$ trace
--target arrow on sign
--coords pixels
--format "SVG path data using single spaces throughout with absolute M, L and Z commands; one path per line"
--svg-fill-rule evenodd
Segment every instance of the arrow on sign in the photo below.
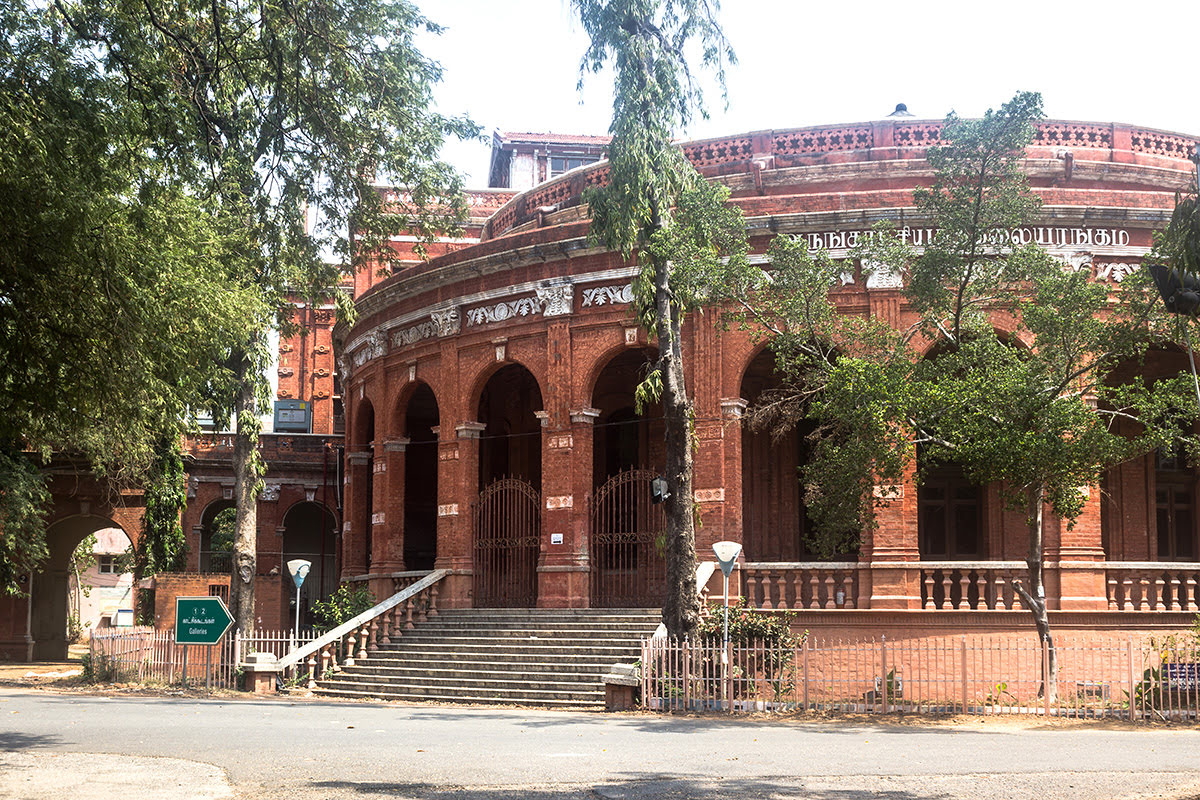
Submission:
M 213 645 L 217 643 L 233 623 L 233 619 L 223 601 L 219 597 L 208 596 L 204 597 L 176 597 L 176 644 Z

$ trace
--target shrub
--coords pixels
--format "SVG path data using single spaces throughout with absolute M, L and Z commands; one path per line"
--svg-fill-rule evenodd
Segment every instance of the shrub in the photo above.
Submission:
M 325 600 L 314 603 L 312 609 L 318 630 L 330 630 L 374 606 L 377 602 L 374 596 L 364 585 L 354 589 L 348 584 L 343 584 Z

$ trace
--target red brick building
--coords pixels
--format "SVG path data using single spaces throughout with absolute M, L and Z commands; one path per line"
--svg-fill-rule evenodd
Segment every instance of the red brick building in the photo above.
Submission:
M 357 324 L 334 332 L 344 343 L 340 370 L 347 412 L 342 577 L 366 577 L 380 595 L 390 592 L 394 572 L 435 567 L 453 569 L 441 601 L 458 606 L 523 605 L 545 607 L 653 605 L 661 600 L 663 567 L 653 543 L 657 529 L 647 483 L 662 463 L 660 423 L 633 413 L 633 394 L 651 344 L 632 319 L 630 284 L 637 267 L 590 243 L 582 192 L 605 177 L 601 163 L 577 168 L 513 197 L 483 224 L 480 240 L 380 281 L 359 297 Z M 740 414 L 774 378 L 769 351 L 740 332 L 721 332 L 698 316 L 685 331 L 685 355 L 699 441 L 694 486 L 702 523 L 697 533 L 702 558 L 717 539 L 744 542 L 740 591 L 763 607 L 801 610 L 800 624 L 895 630 L 1026 627 L 1028 613 L 1016 611 L 1009 579 L 1022 571 L 1026 537 L 1020 517 L 1001 508 L 995 487 L 974 487 L 952 474 L 876 489 L 891 501 L 879 510 L 879 525 L 844 562 L 815 562 L 803 544 L 804 513 L 795 474 L 800 440 L 774 443 L 741 427 Z M 755 253 L 779 233 L 802 236 L 838 257 L 878 219 L 893 220 L 910 243 L 921 246 L 931 223 L 915 210 L 911 190 L 933 178 L 924 151 L 938 140 L 942 122 L 892 118 L 879 122 L 751 133 L 683 145 L 692 162 L 710 179 L 725 183 L 745 215 Z M 1198 607 L 1197 475 L 1172 461 L 1149 457 L 1116 470 L 1096 488 L 1075 527 L 1056 526 L 1047 539 L 1047 580 L 1056 623 L 1082 627 L 1182 625 Z M 1193 181 L 1194 138 L 1126 125 L 1047 121 L 1040 124 L 1023 166 L 1044 204 L 1036 224 L 1015 232 L 1105 282 L 1118 282 L 1138 265 L 1173 208 L 1175 192 Z M 905 326 L 914 318 L 895 282 L 858 277 L 836 292 L 839 309 Z

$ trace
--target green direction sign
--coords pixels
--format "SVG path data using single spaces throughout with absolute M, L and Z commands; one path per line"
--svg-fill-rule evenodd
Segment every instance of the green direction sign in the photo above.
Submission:
M 176 597 L 176 644 L 213 645 L 217 643 L 232 624 L 233 620 L 223 601 L 218 597 L 207 596 L 203 597 Z

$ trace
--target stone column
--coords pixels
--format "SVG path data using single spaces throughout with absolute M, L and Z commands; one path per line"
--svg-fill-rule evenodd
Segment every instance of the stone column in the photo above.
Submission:
M 410 441 L 406 436 L 384 441 L 382 459 L 385 466 L 384 476 L 387 489 L 383 502 L 378 505 L 386 515 L 385 524 L 382 529 L 382 536 L 386 541 L 386 546 L 383 551 L 383 562 L 380 566 L 380 571 L 393 572 L 402 571 L 406 568 L 404 559 L 405 519 L 405 503 L 406 449 Z
M 367 548 L 368 530 L 371 524 L 368 493 L 372 491 L 372 484 L 370 468 L 371 453 L 359 451 L 346 453 L 346 475 L 344 489 L 345 516 L 343 538 L 342 580 L 365 574 L 367 570 Z
M 1048 564 L 1058 563 L 1057 575 L 1059 607 L 1064 610 L 1104 610 L 1108 608 L 1106 586 L 1105 556 L 1102 545 L 1101 510 L 1102 497 L 1098 486 L 1087 486 L 1079 488 L 1085 497 L 1083 510 L 1070 529 L 1065 522 L 1058 521 L 1057 547 L 1050 547 L 1050 535 L 1046 536 L 1045 559 Z M 1048 566 L 1046 571 L 1048 600 L 1052 603 L 1049 584 L 1052 570 Z M 1057 518 L 1047 517 L 1047 523 Z
M 720 403 L 724 435 L 721 441 L 721 450 L 725 477 L 724 496 L 722 506 L 724 522 L 720 539 L 713 539 L 708 542 L 709 551 L 704 556 L 705 560 L 710 560 L 712 541 L 729 540 L 745 544 L 743 512 L 743 487 L 744 477 L 742 473 L 743 457 L 742 453 L 743 421 L 748 404 L 747 399 L 738 398 L 721 398 Z M 744 571 L 738 568 L 730 577 L 730 592 L 733 597 L 743 596 L 747 593 L 742 585 Z M 718 569 L 709 585 L 710 596 L 717 596 L 723 589 L 723 582 Z
M 589 606 L 588 580 L 588 557 L 585 531 L 587 511 L 586 493 L 577 491 L 579 482 L 576 477 L 581 461 L 572 428 L 561 424 L 553 424 L 548 412 L 538 412 L 542 425 L 542 495 L 544 502 L 542 517 L 541 549 L 538 567 L 538 608 L 580 608 Z M 591 452 L 589 447 L 586 454 L 589 464 L 589 476 Z
M 471 607 L 473 600 L 473 553 L 472 508 L 479 491 L 478 483 L 479 437 L 486 426 L 482 423 L 467 420 L 451 431 L 445 431 L 439 425 L 438 434 L 439 462 L 437 523 L 438 539 L 436 569 L 451 569 L 455 573 L 448 578 L 443 597 L 447 607 Z
M 915 464 L 910 466 L 901 484 L 878 484 L 872 488 L 874 497 L 878 502 L 875 510 L 877 524 L 875 530 L 863 536 L 859 558 L 860 598 L 870 598 L 870 609 L 920 609 L 920 583 L 918 527 L 918 498 Z M 870 586 L 863 586 L 865 580 Z

